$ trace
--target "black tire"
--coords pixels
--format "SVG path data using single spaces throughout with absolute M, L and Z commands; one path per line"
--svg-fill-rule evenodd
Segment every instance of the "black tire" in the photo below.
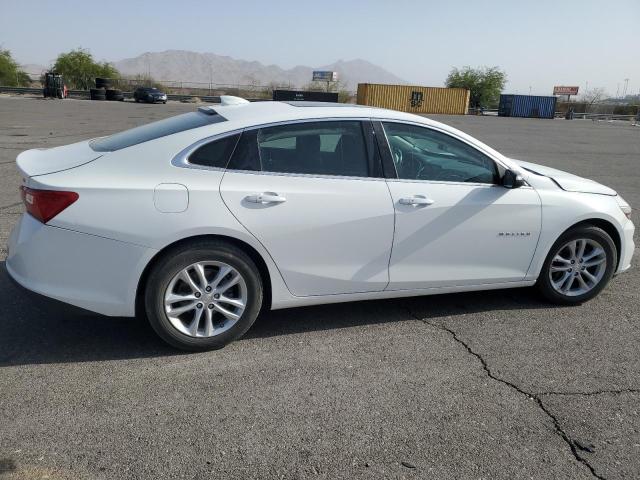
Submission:
M 561 235 L 552 247 L 544 263 L 538 279 L 536 285 L 541 294 L 548 300 L 553 303 L 567 305 L 576 305 L 587 301 L 598 295 L 606 286 L 612 277 L 617 266 L 617 251 L 614 243 L 608 233 L 597 227 L 589 225 L 584 225 L 571 228 Z M 562 294 L 553 287 L 550 275 L 551 263 L 561 247 L 572 240 L 577 240 L 579 239 L 588 239 L 596 241 L 601 245 L 606 257 L 606 264 L 602 277 L 596 285 L 584 294 L 572 296 Z
M 171 252 L 158 261 L 151 270 L 146 286 L 144 296 L 145 313 L 154 331 L 166 342 L 174 347 L 189 351 L 202 351 L 221 348 L 244 334 L 253 324 L 262 306 L 263 288 L 259 270 L 249 256 L 242 250 L 226 242 L 213 240 L 190 243 L 177 251 Z M 227 330 L 215 336 L 209 337 L 192 337 L 181 332 L 172 325 L 164 309 L 164 294 L 174 276 L 189 265 L 202 261 L 218 261 L 226 263 L 236 269 L 244 279 L 247 287 L 247 299 L 245 308 L 240 318 Z
M 111 84 L 110 79 L 96 77 L 95 80 L 96 88 L 101 89 L 99 88 L 107 89 L 111 87 Z
M 117 100 L 117 97 L 122 96 L 122 92 L 120 90 L 114 89 L 107 89 L 106 88 L 105 93 L 106 100 Z
M 90 89 L 90 99 L 93 100 L 105 100 L 106 98 L 105 90 L 97 88 L 95 89 L 91 88 L 93 89 Z

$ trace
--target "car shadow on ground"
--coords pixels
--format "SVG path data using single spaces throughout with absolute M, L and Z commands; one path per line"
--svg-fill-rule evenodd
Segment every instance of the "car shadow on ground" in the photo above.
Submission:
M 42 306 L 10 280 L 3 261 L 0 263 L 0 367 L 34 364 L 100 361 L 143 358 L 178 355 L 182 353 L 164 344 L 144 319 L 107 317 L 98 315 L 60 313 Z M 509 310 L 527 308 L 553 308 L 538 299 L 530 289 L 518 289 L 418 297 L 414 298 L 338 304 L 263 312 L 242 341 L 260 338 L 384 323 L 414 320 L 406 306 L 429 318 L 475 313 L 491 310 Z

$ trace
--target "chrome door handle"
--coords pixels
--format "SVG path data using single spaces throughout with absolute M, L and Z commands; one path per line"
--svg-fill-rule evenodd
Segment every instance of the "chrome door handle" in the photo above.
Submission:
M 286 201 L 286 198 L 283 196 L 281 196 L 274 192 L 265 192 L 258 194 L 254 195 L 250 195 L 244 198 L 249 202 L 262 204 L 275 203 L 282 203 Z
M 417 206 L 426 206 L 435 203 L 435 201 L 422 195 L 415 195 L 411 197 L 400 198 L 399 203 L 404 205 Z

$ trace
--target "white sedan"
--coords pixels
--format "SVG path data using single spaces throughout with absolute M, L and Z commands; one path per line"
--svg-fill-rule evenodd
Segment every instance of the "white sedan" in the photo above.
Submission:
M 547 300 L 573 305 L 595 297 L 616 273 L 628 270 L 634 248 L 630 206 L 612 189 L 592 181 L 546 167 L 509 159 L 477 140 L 453 128 L 419 116 L 380 109 L 335 104 L 262 102 L 253 104 L 227 96 L 219 104 L 105 137 L 55 148 L 29 150 L 18 155 L 17 164 L 23 178 L 22 193 L 26 211 L 10 236 L 6 266 L 11 278 L 28 290 L 94 312 L 111 316 L 146 315 L 155 331 L 171 345 L 190 350 L 218 348 L 246 333 L 262 309 L 279 309 L 306 305 L 537 285 Z

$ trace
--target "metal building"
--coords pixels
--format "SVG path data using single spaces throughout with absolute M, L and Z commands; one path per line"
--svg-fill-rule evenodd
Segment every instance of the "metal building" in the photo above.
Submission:
M 468 109 L 470 94 L 469 90 L 458 88 L 449 88 L 362 83 L 358 84 L 357 99 L 358 104 L 414 113 L 433 114 L 466 114 Z
M 542 118 L 554 118 L 557 97 L 553 96 L 542 96 L 503 94 L 500 97 L 498 112 L 498 116 L 515 117 Z

